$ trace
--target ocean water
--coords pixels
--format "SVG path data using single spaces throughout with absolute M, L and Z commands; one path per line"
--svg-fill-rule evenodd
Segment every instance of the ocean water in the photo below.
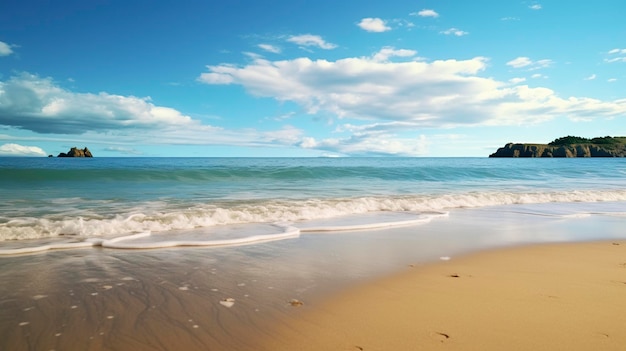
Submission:
M 576 217 L 597 214 L 626 216 L 626 159 L 500 159 L 478 158 L 86 158 L 0 158 L 0 254 L 16 254 L 60 248 L 95 246 L 114 248 L 157 248 L 175 246 L 217 246 L 238 245 L 293 238 L 307 232 L 357 230 L 424 223 L 447 215 L 451 209 L 514 206 L 519 210 L 544 216 Z

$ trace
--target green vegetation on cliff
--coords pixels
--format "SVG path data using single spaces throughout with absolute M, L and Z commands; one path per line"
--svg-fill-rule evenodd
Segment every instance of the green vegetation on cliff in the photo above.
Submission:
M 585 144 L 606 145 L 615 144 L 626 143 L 626 137 L 613 137 L 609 136 L 601 137 L 597 137 L 590 139 L 582 137 L 574 136 L 568 136 L 564 137 L 558 138 L 547 144 L 553 146 L 571 145 L 578 144 Z
M 556 139 L 548 144 L 532 144 L 510 143 L 499 149 L 488 157 L 626 157 L 626 137 L 598 137 L 590 139 L 576 136 L 567 136 Z

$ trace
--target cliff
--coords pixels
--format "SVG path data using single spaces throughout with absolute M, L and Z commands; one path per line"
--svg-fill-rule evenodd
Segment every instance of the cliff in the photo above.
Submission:
M 626 138 L 622 137 L 614 138 L 608 137 L 589 139 L 569 136 L 557 139 L 549 144 L 535 144 L 509 143 L 499 149 L 488 157 L 626 157 Z M 573 139 L 576 143 L 570 143 Z
M 86 147 L 83 149 L 79 149 L 75 147 L 72 147 L 68 153 L 61 153 L 56 157 L 93 157 L 93 156 L 89 149 Z

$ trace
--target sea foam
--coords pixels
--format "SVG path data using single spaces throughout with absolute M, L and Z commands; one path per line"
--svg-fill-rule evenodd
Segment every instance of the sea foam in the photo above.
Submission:
M 95 238 L 115 237 L 145 232 L 162 232 L 238 224 L 290 222 L 298 222 L 338 218 L 344 216 L 383 212 L 412 212 L 416 213 L 441 212 L 459 208 L 476 208 L 502 205 L 527 204 L 626 201 L 626 190 L 588 190 L 586 191 L 536 192 L 476 192 L 436 195 L 376 196 L 299 200 L 268 200 L 253 202 L 226 202 L 219 204 L 193 204 L 186 208 L 172 208 L 169 204 L 161 202 L 157 205 L 151 202 L 146 202 L 143 208 L 135 206 L 131 212 L 106 215 L 94 215 L 76 208 L 69 213 L 58 215 L 49 215 L 42 218 L 30 217 L 23 217 L 0 219 L 0 241 L 8 241 L 64 237 Z

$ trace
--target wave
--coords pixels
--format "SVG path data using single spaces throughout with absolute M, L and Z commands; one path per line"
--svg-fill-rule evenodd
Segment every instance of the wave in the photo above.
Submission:
M 315 221 L 308 223 L 302 223 L 297 227 L 289 223 L 275 223 L 270 225 L 274 230 L 267 233 L 247 235 L 251 232 L 262 231 L 257 227 L 248 228 L 248 232 L 239 233 L 235 237 L 216 239 L 211 235 L 198 235 L 197 231 L 184 231 L 167 235 L 154 235 L 150 232 L 145 232 L 109 238 L 89 238 L 85 240 L 48 243 L 41 243 L 35 242 L 25 246 L 0 249 L 0 256 L 29 254 L 52 250 L 98 247 L 116 249 L 152 249 L 176 247 L 230 247 L 290 239 L 299 237 L 302 232 L 310 233 L 324 231 L 338 231 L 374 229 L 422 224 L 438 217 L 447 216 L 447 213 L 416 214 L 412 213 L 381 213 L 374 215 L 364 216 L 345 216 L 342 221 L 336 222 L 332 225 L 321 225 Z
M 95 214 L 93 208 L 82 211 L 79 207 L 64 213 L 39 217 L 22 217 L 0 218 L 0 242 L 7 241 L 63 237 L 104 238 L 146 232 L 162 232 L 248 223 L 268 223 L 301 222 L 377 212 L 412 212 L 417 213 L 440 212 L 458 208 L 475 208 L 500 205 L 556 203 L 626 201 L 626 190 L 595 190 L 584 191 L 520 193 L 510 192 L 479 192 L 437 195 L 416 195 L 297 200 L 270 200 L 227 202 L 216 204 L 192 204 L 186 208 L 179 203 L 171 209 L 166 202 L 161 202 L 157 205 L 147 201 L 142 208 L 135 207 L 129 212 L 105 215 Z

